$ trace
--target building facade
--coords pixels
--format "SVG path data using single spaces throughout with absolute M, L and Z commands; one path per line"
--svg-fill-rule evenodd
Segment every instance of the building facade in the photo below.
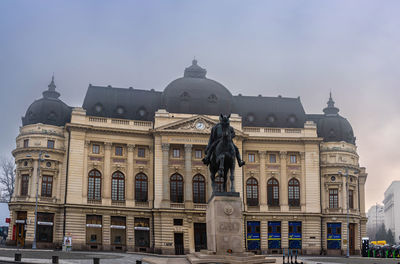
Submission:
M 243 236 L 247 250 L 261 252 L 280 252 L 284 248 L 300 249 L 304 254 L 343 254 L 349 245 L 352 254 L 360 254 L 361 238 L 366 234 L 365 193 L 366 170 L 360 166 L 353 131 L 349 121 L 339 115 L 331 96 L 323 114 L 306 114 L 299 98 L 233 95 L 221 84 L 206 77 L 206 71 L 194 60 L 191 66 L 185 69 L 184 76 L 171 82 L 163 91 L 115 88 L 89 85 L 82 107 L 70 107 L 61 101 L 53 80 L 41 99 L 35 101 L 28 109 L 22 123 L 13 153 L 17 167 L 16 188 L 10 205 L 12 229 L 7 241 L 29 247 L 34 238 L 36 190 L 38 193 L 37 247 L 59 247 L 65 236 L 72 237 L 72 249 L 145 251 L 167 254 L 182 254 L 206 248 L 206 206 L 211 194 L 211 186 L 208 169 L 202 162 L 211 127 L 217 123 L 220 113 L 231 113 L 231 126 L 236 130 L 234 141 L 246 162 L 244 167 L 235 167 L 235 188 L 243 198 L 243 216 L 246 227 Z M 346 223 L 347 209 L 350 221 L 348 242 Z
M 376 205 L 370 207 L 370 208 L 367 213 L 367 219 L 368 217 L 367 224 L 367 236 L 372 240 L 376 240 L 375 237 L 376 237 L 376 233 L 380 226 L 381 226 L 386 223 L 385 222 L 384 206 L 376 204 Z
M 393 181 L 387 189 L 384 194 L 384 220 L 386 229 L 389 230 L 389 229 L 393 232 L 396 244 L 400 242 L 400 181 Z

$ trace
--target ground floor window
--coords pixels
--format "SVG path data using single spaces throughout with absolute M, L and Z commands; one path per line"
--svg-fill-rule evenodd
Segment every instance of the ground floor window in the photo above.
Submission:
M 247 249 L 250 250 L 260 250 L 260 222 L 258 221 L 248 221 L 247 224 Z
M 86 243 L 91 244 L 102 244 L 102 216 L 100 215 L 87 215 L 86 218 Z
M 327 223 L 327 248 L 330 249 L 341 249 L 341 223 Z
M 281 222 L 279 221 L 269 221 L 268 224 L 268 248 L 271 249 L 277 249 L 281 248 Z
M 126 243 L 126 219 L 125 217 L 117 216 L 111 216 L 111 227 L 110 225 L 111 233 L 111 244 L 118 245 L 125 245 Z
M 135 228 L 134 226 L 135 232 L 135 246 L 140 248 L 149 247 L 150 247 L 150 222 L 148 218 L 135 218 Z
M 53 230 L 54 222 L 53 224 L 54 218 L 54 214 L 52 213 L 39 213 L 38 211 L 37 216 L 37 242 L 53 242 Z
M 194 233 L 195 247 L 195 251 L 197 252 L 203 249 L 207 249 L 207 232 L 206 223 L 194 223 Z
M 289 222 L 289 248 L 292 249 L 301 249 L 302 247 L 302 223 L 298 221 L 292 221 L 294 222 Z

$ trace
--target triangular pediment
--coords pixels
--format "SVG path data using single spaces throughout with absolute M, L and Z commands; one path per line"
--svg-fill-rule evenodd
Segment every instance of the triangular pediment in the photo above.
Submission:
M 197 115 L 199 116 L 196 116 L 181 120 L 156 128 L 155 131 L 160 132 L 185 132 L 200 133 L 209 134 L 210 133 L 213 126 L 217 124 L 217 122 L 207 117 L 202 115 Z
M 218 121 L 212 119 L 206 116 L 202 115 L 198 115 L 185 119 L 179 120 L 159 127 L 154 130 L 155 132 L 186 133 L 210 134 L 212 127 L 218 123 Z M 238 135 L 243 135 L 242 132 L 235 129 L 235 133 L 238 137 Z

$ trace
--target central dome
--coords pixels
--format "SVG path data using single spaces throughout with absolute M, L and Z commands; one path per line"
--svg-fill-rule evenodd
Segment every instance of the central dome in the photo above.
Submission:
M 232 95 L 229 90 L 219 83 L 206 77 L 207 70 L 197 65 L 197 60 L 193 60 L 192 65 L 186 68 L 184 72 L 184 77 L 172 81 L 165 89 L 163 93 L 163 104 L 167 111 L 173 113 L 180 113 L 201 114 L 212 115 L 227 114 L 231 113 Z

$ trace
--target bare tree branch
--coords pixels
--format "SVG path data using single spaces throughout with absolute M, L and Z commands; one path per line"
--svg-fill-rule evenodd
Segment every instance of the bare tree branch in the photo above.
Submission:
M 0 183 L 1 189 L 3 192 L 1 199 L 9 202 L 10 201 L 14 191 L 15 177 L 15 164 L 13 159 L 8 158 L 1 158 L 0 163 Z

